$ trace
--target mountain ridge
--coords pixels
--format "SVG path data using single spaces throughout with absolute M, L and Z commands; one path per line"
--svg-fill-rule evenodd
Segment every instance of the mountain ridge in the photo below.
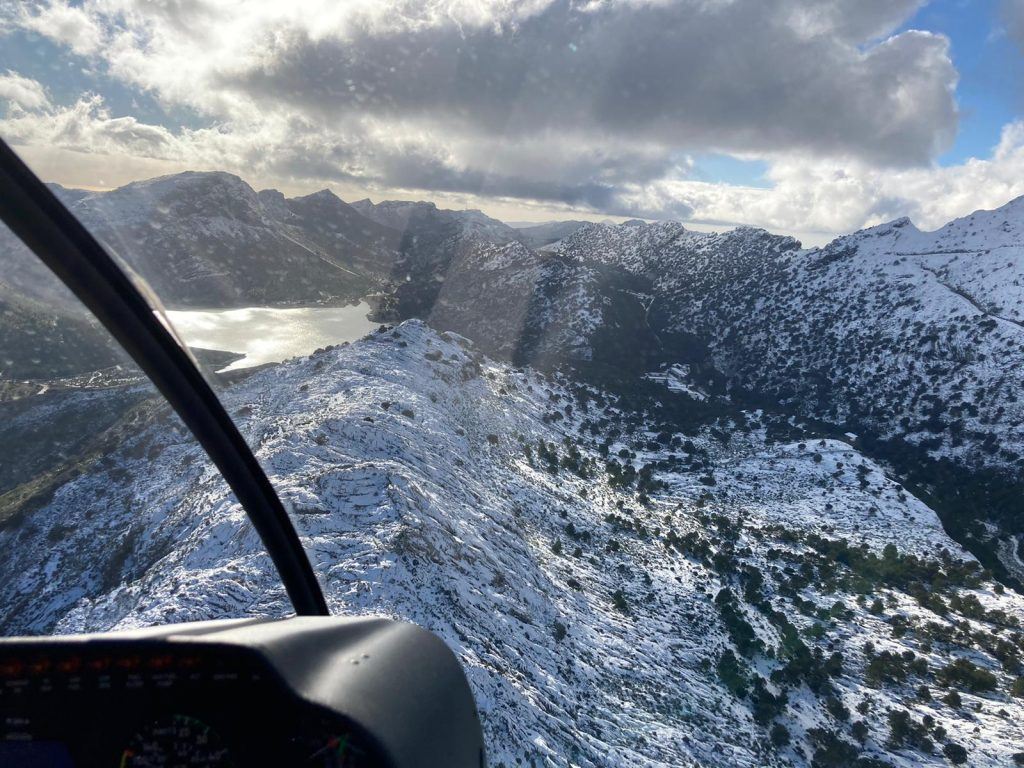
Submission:
M 635 411 L 624 399 L 561 376 L 546 376 L 487 359 L 469 340 L 413 321 L 255 373 L 223 394 L 291 513 L 334 611 L 408 618 L 438 633 L 462 659 L 480 708 L 492 764 L 777 766 L 819 764 L 837 750 L 861 766 L 942 764 L 940 743 L 963 745 L 975 766 L 1009 762 L 1024 704 L 1008 695 L 1013 657 L 998 641 L 1017 637 L 1024 597 L 996 590 L 971 557 L 946 536 L 931 510 L 848 443 L 770 434 L 786 426 L 755 412 L 728 409 L 718 415 L 686 396 L 652 383 L 650 401 Z M 96 468 L 64 484 L 28 521 L 0 531 L 8 556 L 0 564 L 0 619 L 6 631 L 106 629 L 252 613 L 285 613 L 288 603 L 257 537 L 201 452 L 156 413 Z M 955 656 L 993 674 L 995 688 L 975 691 L 956 681 L 962 704 L 943 704 L 944 688 L 934 682 Z M 890 744 L 890 712 L 906 712 L 912 736 Z M 932 575 L 934 599 L 912 588 L 921 568 Z M 688 412 L 699 420 L 681 432 L 669 425 Z M 937 685 L 930 700 L 915 691 Z

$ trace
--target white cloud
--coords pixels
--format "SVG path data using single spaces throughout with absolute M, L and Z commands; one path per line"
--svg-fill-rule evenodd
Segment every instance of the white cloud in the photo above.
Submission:
M 49 99 L 43 86 L 37 81 L 23 77 L 9 70 L 6 74 L 0 74 L 0 100 L 6 100 L 23 108 L 33 110 L 49 106 Z
M 100 49 L 103 39 L 102 26 L 93 13 L 60 0 L 51 0 L 41 4 L 24 3 L 18 22 L 24 27 L 65 45 L 78 54 L 91 54 Z
M 931 229 L 978 209 L 997 207 L 1024 193 L 1024 121 L 1004 126 L 1001 139 L 988 159 L 971 159 L 961 165 L 897 170 L 879 169 L 862 163 L 821 161 L 794 156 L 773 161 L 767 175 L 773 186 L 765 189 L 671 179 L 624 191 L 623 202 L 649 214 L 671 216 L 678 208 L 691 211 L 693 220 L 708 222 L 752 224 L 785 233 L 801 232 L 817 243 L 832 236 L 908 215 L 920 228 Z
M 120 174 L 128 173 L 135 157 L 141 175 L 156 167 L 224 169 L 294 189 L 334 184 L 361 194 L 458 197 L 469 204 L 530 207 L 761 225 L 777 231 L 839 233 L 908 213 L 924 228 L 1024 192 L 1024 128 L 1009 125 L 992 157 L 951 168 L 935 168 L 931 161 L 952 139 L 958 118 L 953 93 L 957 77 L 945 38 L 924 32 L 891 33 L 921 4 L 919 0 L 422 0 L 294 0 L 86 0 L 74 6 L 52 0 L 21 12 L 16 21 L 82 54 L 111 77 L 158 98 L 166 107 L 195 109 L 209 127 L 198 130 L 112 115 L 98 96 L 84 96 L 74 104 L 55 108 L 23 91 L 20 110 L 0 123 L 0 131 L 42 158 L 46 148 L 116 157 Z M 758 189 L 693 181 L 688 156 L 705 150 L 765 160 L 772 189 Z

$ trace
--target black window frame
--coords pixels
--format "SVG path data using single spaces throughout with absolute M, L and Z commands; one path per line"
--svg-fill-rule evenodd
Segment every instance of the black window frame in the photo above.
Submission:
M 164 396 L 222 474 L 254 526 L 272 560 L 297 615 L 330 615 L 324 595 L 295 529 L 269 479 L 218 398 L 190 356 L 160 320 L 153 306 L 109 253 L 1 138 L 0 143 L 0 219 L 72 292 L 92 312 Z

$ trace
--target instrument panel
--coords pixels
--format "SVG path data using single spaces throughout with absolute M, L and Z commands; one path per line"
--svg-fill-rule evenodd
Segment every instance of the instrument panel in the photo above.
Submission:
M 386 764 L 376 752 L 372 739 L 344 716 L 299 698 L 257 652 L 243 647 L 157 642 L 105 642 L 6 650 L 0 646 L 0 765 L 32 768 L 228 768 L 232 766 L 284 766 L 328 768 L 359 768 Z

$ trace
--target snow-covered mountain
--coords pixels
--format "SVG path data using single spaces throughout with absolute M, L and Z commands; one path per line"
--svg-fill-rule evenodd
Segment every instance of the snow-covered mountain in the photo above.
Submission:
M 367 198 L 352 203 L 351 207 L 366 217 L 382 225 L 401 232 L 416 232 L 427 226 L 454 225 L 463 234 L 476 236 L 481 239 L 497 243 L 505 243 L 519 239 L 517 231 L 505 223 L 490 217 L 478 210 L 452 210 L 439 208 L 433 202 L 417 201 L 384 201 L 374 204 Z
M 254 189 L 230 174 L 191 173 L 139 182 L 106 193 L 56 189 L 68 205 L 171 304 L 190 306 L 331 304 L 370 296 L 377 320 L 400 323 L 357 342 L 243 376 L 224 397 L 286 500 L 336 611 L 392 613 L 431 627 L 461 655 L 479 699 L 494 765 L 909 765 L 954 763 L 984 766 L 1024 761 L 1021 596 L 994 582 L 975 557 L 1007 583 L 1024 582 L 1024 405 L 1020 403 L 1024 315 L 1024 199 L 923 233 L 904 219 L 852 234 L 815 250 L 756 228 L 697 234 L 678 223 L 560 224 L 526 234 L 475 211 L 445 211 L 429 203 L 342 201 L 327 190 L 299 198 Z M 3 368 L 0 374 L 0 446 L 11 461 L 0 469 L 0 630 L 12 632 L 70 631 L 286 610 L 286 601 L 243 514 L 202 454 L 131 369 L 117 353 L 9 233 L 0 232 Z
M 345 203 L 327 190 L 291 200 L 272 189 L 257 193 L 237 177 L 220 173 L 188 173 L 136 183 L 104 194 L 59 188 L 56 192 L 172 305 L 207 306 L 347 302 L 369 296 L 378 320 L 396 322 L 414 317 L 473 338 L 489 355 L 546 369 L 567 368 L 601 383 L 683 363 L 708 386 L 728 389 L 750 405 L 781 409 L 861 436 L 863 449 L 890 462 L 940 509 L 947 527 L 993 567 L 1016 570 L 1014 559 L 994 555 L 1024 540 L 1024 405 L 1020 400 L 1021 247 L 1022 201 L 951 223 L 935 233 L 920 232 L 904 219 L 841 238 L 821 249 L 802 250 L 797 240 L 746 227 L 719 234 L 691 232 L 677 222 L 567 225 L 563 238 L 536 251 L 525 244 L 523 233 L 475 211 L 448 211 L 424 202 Z M 20 318 L 12 345 L 33 343 L 45 317 L 5 298 Z M 4 280 L 24 300 L 47 301 L 33 292 L 39 276 L 9 271 Z M 80 323 L 48 336 L 56 340 L 89 330 Z M 68 322 L 53 316 L 49 325 L 60 328 Z
M 746 227 L 723 234 L 694 233 L 674 223 L 585 227 L 556 246 L 560 253 L 582 261 L 599 260 L 651 278 L 655 289 L 654 321 L 662 332 L 689 331 L 706 339 L 718 368 L 737 384 L 759 393 L 774 395 L 808 414 L 839 423 L 862 424 L 927 447 L 933 454 L 1004 466 L 1024 465 L 1024 405 L 1016 401 L 1022 378 L 1020 334 L 1024 329 L 1024 199 L 994 211 L 977 213 L 932 233 L 922 233 L 904 219 L 838 239 L 822 249 L 800 250 L 797 241 Z
M 795 240 L 744 227 L 724 234 L 694 233 L 672 223 L 585 227 L 554 247 L 567 258 L 613 264 L 652 281 L 649 322 L 661 340 L 681 331 L 703 340 L 713 369 L 725 377 L 735 396 L 749 403 L 785 409 L 856 434 L 872 444 L 873 454 L 902 464 L 901 473 L 934 494 L 949 528 L 983 548 L 993 529 L 1008 537 L 992 548 L 1013 548 L 1013 538 L 1024 534 L 1024 502 L 1020 493 L 1024 454 L 1024 406 L 1019 397 L 1024 375 L 1021 320 L 1024 270 L 1024 202 L 1017 200 L 995 211 L 979 212 L 927 234 L 904 219 L 843 237 L 821 249 L 801 250 Z
M 696 400 L 656 382 L 631 402 L 564 377 L 551 378 L 487 359 L 466 340 L 411 321 L 356 342 L 258 372 L 228 390 L 225 399 L 289 507 L 335 612 L 382 612 L 416 621 L 440 634 L 463 659 L 482 712 L 492 764 L 606 766 L 941 765 L 964 749 L 971 766 L 1006 765 L 1024 746 L 1019 727 L 1024 705 L 1011 695 L 1024 641 L 1019 625 L 1024 599 L 991 583 L 968 553 L 947 537 L 933 512 L 847 443 L 803 436 L 782 418 Z M 195 445 L 157 407 L 78 476 L 47 492 L 33 511 L 1 532 L 0 601 L 3 631 L 73 631 L 286 610 L 286 599 L 238 505 Z

